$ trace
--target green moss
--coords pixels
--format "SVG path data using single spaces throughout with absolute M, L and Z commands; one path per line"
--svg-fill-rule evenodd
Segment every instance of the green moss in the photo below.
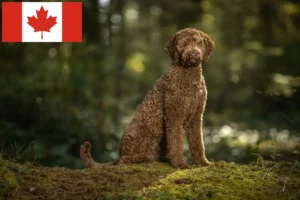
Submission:
M 159 199 L 163 200 L 174 199 L 260 199 L 300 199 L 300 169 L 295 165 L 288 163 L 277 164 L 267 168 L 260 167 L 253 165 L 240 165 L 222 162 L 214 162 L 211 166 L 202 168 L 196 167 L 186 170 L 178 170 L 173 168 L 166 164 L 158 163 L 154 163 L 114 166 L 103 166 L 93 169 L 73 170 L 62 168 L 52 168 L 38 167 L 28 163 L 23 165 L 8 161 L 0 160 L 0 199 L 66 199 L 134 199 Z
M 17 189 L 18 185 L 18 183 L 17 179 L 15 175 L 11 170 L 13 169 L 10 163 L 10 162 L 4 160 L 0 160 L 0 200 L 1 198 L 6 199 L 10 199 L 12 195 L 12 192 Z
M 299 188 L 300 184 L 299 180 L 300 176 L 295 174 L 289 177 L 287 182 L 284 181 L 285 175 L 272 172 L 273 168 L 261 168 L 256 166 L 231 164 L 223 162 L 213 163 L 211 166 L 202 168 L 196 168 L 174 172 L 147 189 L 147 193 L 146 197 L 150 198 L 154 195 L 161 193 L 167 193 L 175 195 L 175 199 L 200 199 L 248 199 L 286 199 L 292 192 L 294 195 L 293 199 L 300 198 L 300 190 L 295 189 L 295 186 Z M 292 168 L 290 167 L 287 172 L 291 172 Z M 285 191 L 283 191 L 284 185 L 285 183 Z

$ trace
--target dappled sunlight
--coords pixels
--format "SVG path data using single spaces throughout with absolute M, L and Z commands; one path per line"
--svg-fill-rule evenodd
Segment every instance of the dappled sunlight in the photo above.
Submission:
M 145 67 L 144 64 L 145 56 L 141 53 L 135 53 L 131 55 L 126 62 L 126 66 L 133 71 L 137 73 L 139 73 L 143 72 Z
M 233 130 L 230 126 L 226 125 L 224 125 L 224 127 L 223 125 L 219 131 L 220 138 L 221 137 L 230 137 L 232 134 Z
M 298 5 L 292 2 L 285 2 L 283 7 L 285 12 L 288 14 L 292 15 L 298 13 L 299 13 L 300 9 L 299 10 L 299 6 L 296 6 Z
M 160 7 L 156 6 L 152 6 L 150 10 L 150 13 L 155 16 L 159 16 L 162 12 L 162 9 Z
M 235 126 L 228 125 L 224 125 L 219 128 L 213 128 L 205 127 L 203 130 L 204 134 L 204 138 L 206 149 L 209 155 L 212 155 L 212 159 L 218 160 L 221 158 L 225 159 L 229 161 L 243 162 L 243 157 L 248 157 L 248 161 L 255 161 L 256 157 L 250 156 L 254 153 L 260 154 L 260 153 L 264 156 L 268 157 L 272 154 L 275 146 L 275 150 L 279 155 L 281 151 L 285 154 L 292 155 L 294 151 L 297 151 L 298 146 L 300 142 L 300 137 L 298 136 L 291 135 L 289 130 L 278 130 L 275 128 L 271 128 L 268 130 L 240 130 Z M 189 147 L 185 146 L 185 150 L 187 151 Z M 227 156 L 222 154 L 227 151 Z M 290 158 L 286 157 L 285 159 L 293 159 L 292 157 Z M 189 157 L 188 151 L 186 154 Z
M 50 48 L 48 52 L 49 56 L 52 58 L 53 58 L 57 55 L 57 51 L 56 48 Z
M 105 7 L 109 5 L 111 0 L 98 0 L 99 2 L 99 4 L 101 7 Z
M 133 21 L 137 20 L 138 16 L 138 11 L 136 9 L 132 8 L 128 8 L 126 11 L 125 16 L 129 23 L 130 22 L 135 22 Z
M 287 97 L 291 97 L 296 91 L 297 93 L 297 87 L 299 87 L 300 85 L 300 78 L 289 75 L 285 75 L 277 73 L 275 75 L 274 73 L 272 77 L 273 81 L 273 84 L 268 88 L 267 93 L 271 95 L 283 95 Z

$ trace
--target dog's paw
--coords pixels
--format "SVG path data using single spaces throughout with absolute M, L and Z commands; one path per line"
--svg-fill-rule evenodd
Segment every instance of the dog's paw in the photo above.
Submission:
M 178 163 L 172 163 L 172 166 L 176 168 L 183 169 L 188 169 L 189 168 L 188 164 L 185 163 L 185 162 L 182 162 Z
M 202 161 L 198 164 L 203 167 L 205 166 L 209 166 L 211 164 L 206 158 L 202 160 L 200 160 Z
M 119 165 L 124 164 L 124 163 L 123 159 L 120 159 L 113 164 L 115 165 Z

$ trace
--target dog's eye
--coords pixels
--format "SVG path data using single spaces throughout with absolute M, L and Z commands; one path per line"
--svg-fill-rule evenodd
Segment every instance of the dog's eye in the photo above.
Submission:
M 178 45 L 178 47 L 184 47 L 186 45 L 185 42 L 179 42 Z
M 197 45 L 202 45 L 203 43 L 203 41 L 202 40 L 198 40 L 197 43 Z

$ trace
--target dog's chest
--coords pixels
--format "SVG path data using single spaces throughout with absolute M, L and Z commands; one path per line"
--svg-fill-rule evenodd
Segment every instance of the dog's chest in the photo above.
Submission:
M 206 100 L 207 93 L 205 81 L 200 69 L 201 68 L 194 68 L 196 69 L 189 70 L 187 75 L 185 77 L 185 83 L 186 96 L 189 98 L 193 99 L 197 99 L 205 97 Z M 187 77 L 189 78 L 186 78 Z
M 186 105 L 189 109 L 193 109 L 193 106 L 197 107 L 199 104 L 200 103 L 204 103 L 206 100 L 207 96 L 207 92 L 205 84 L 202 83 L 204 82 L 196 81 L 192 81 L 188 88 L 186 88 L 186 102 L 185 100 Z
M 205 95 L 206 97 L 206 89 L 204 85 L 197 81 L 193 82 L 192 83 L 189 91 L 189 95 L 197 97 Z

